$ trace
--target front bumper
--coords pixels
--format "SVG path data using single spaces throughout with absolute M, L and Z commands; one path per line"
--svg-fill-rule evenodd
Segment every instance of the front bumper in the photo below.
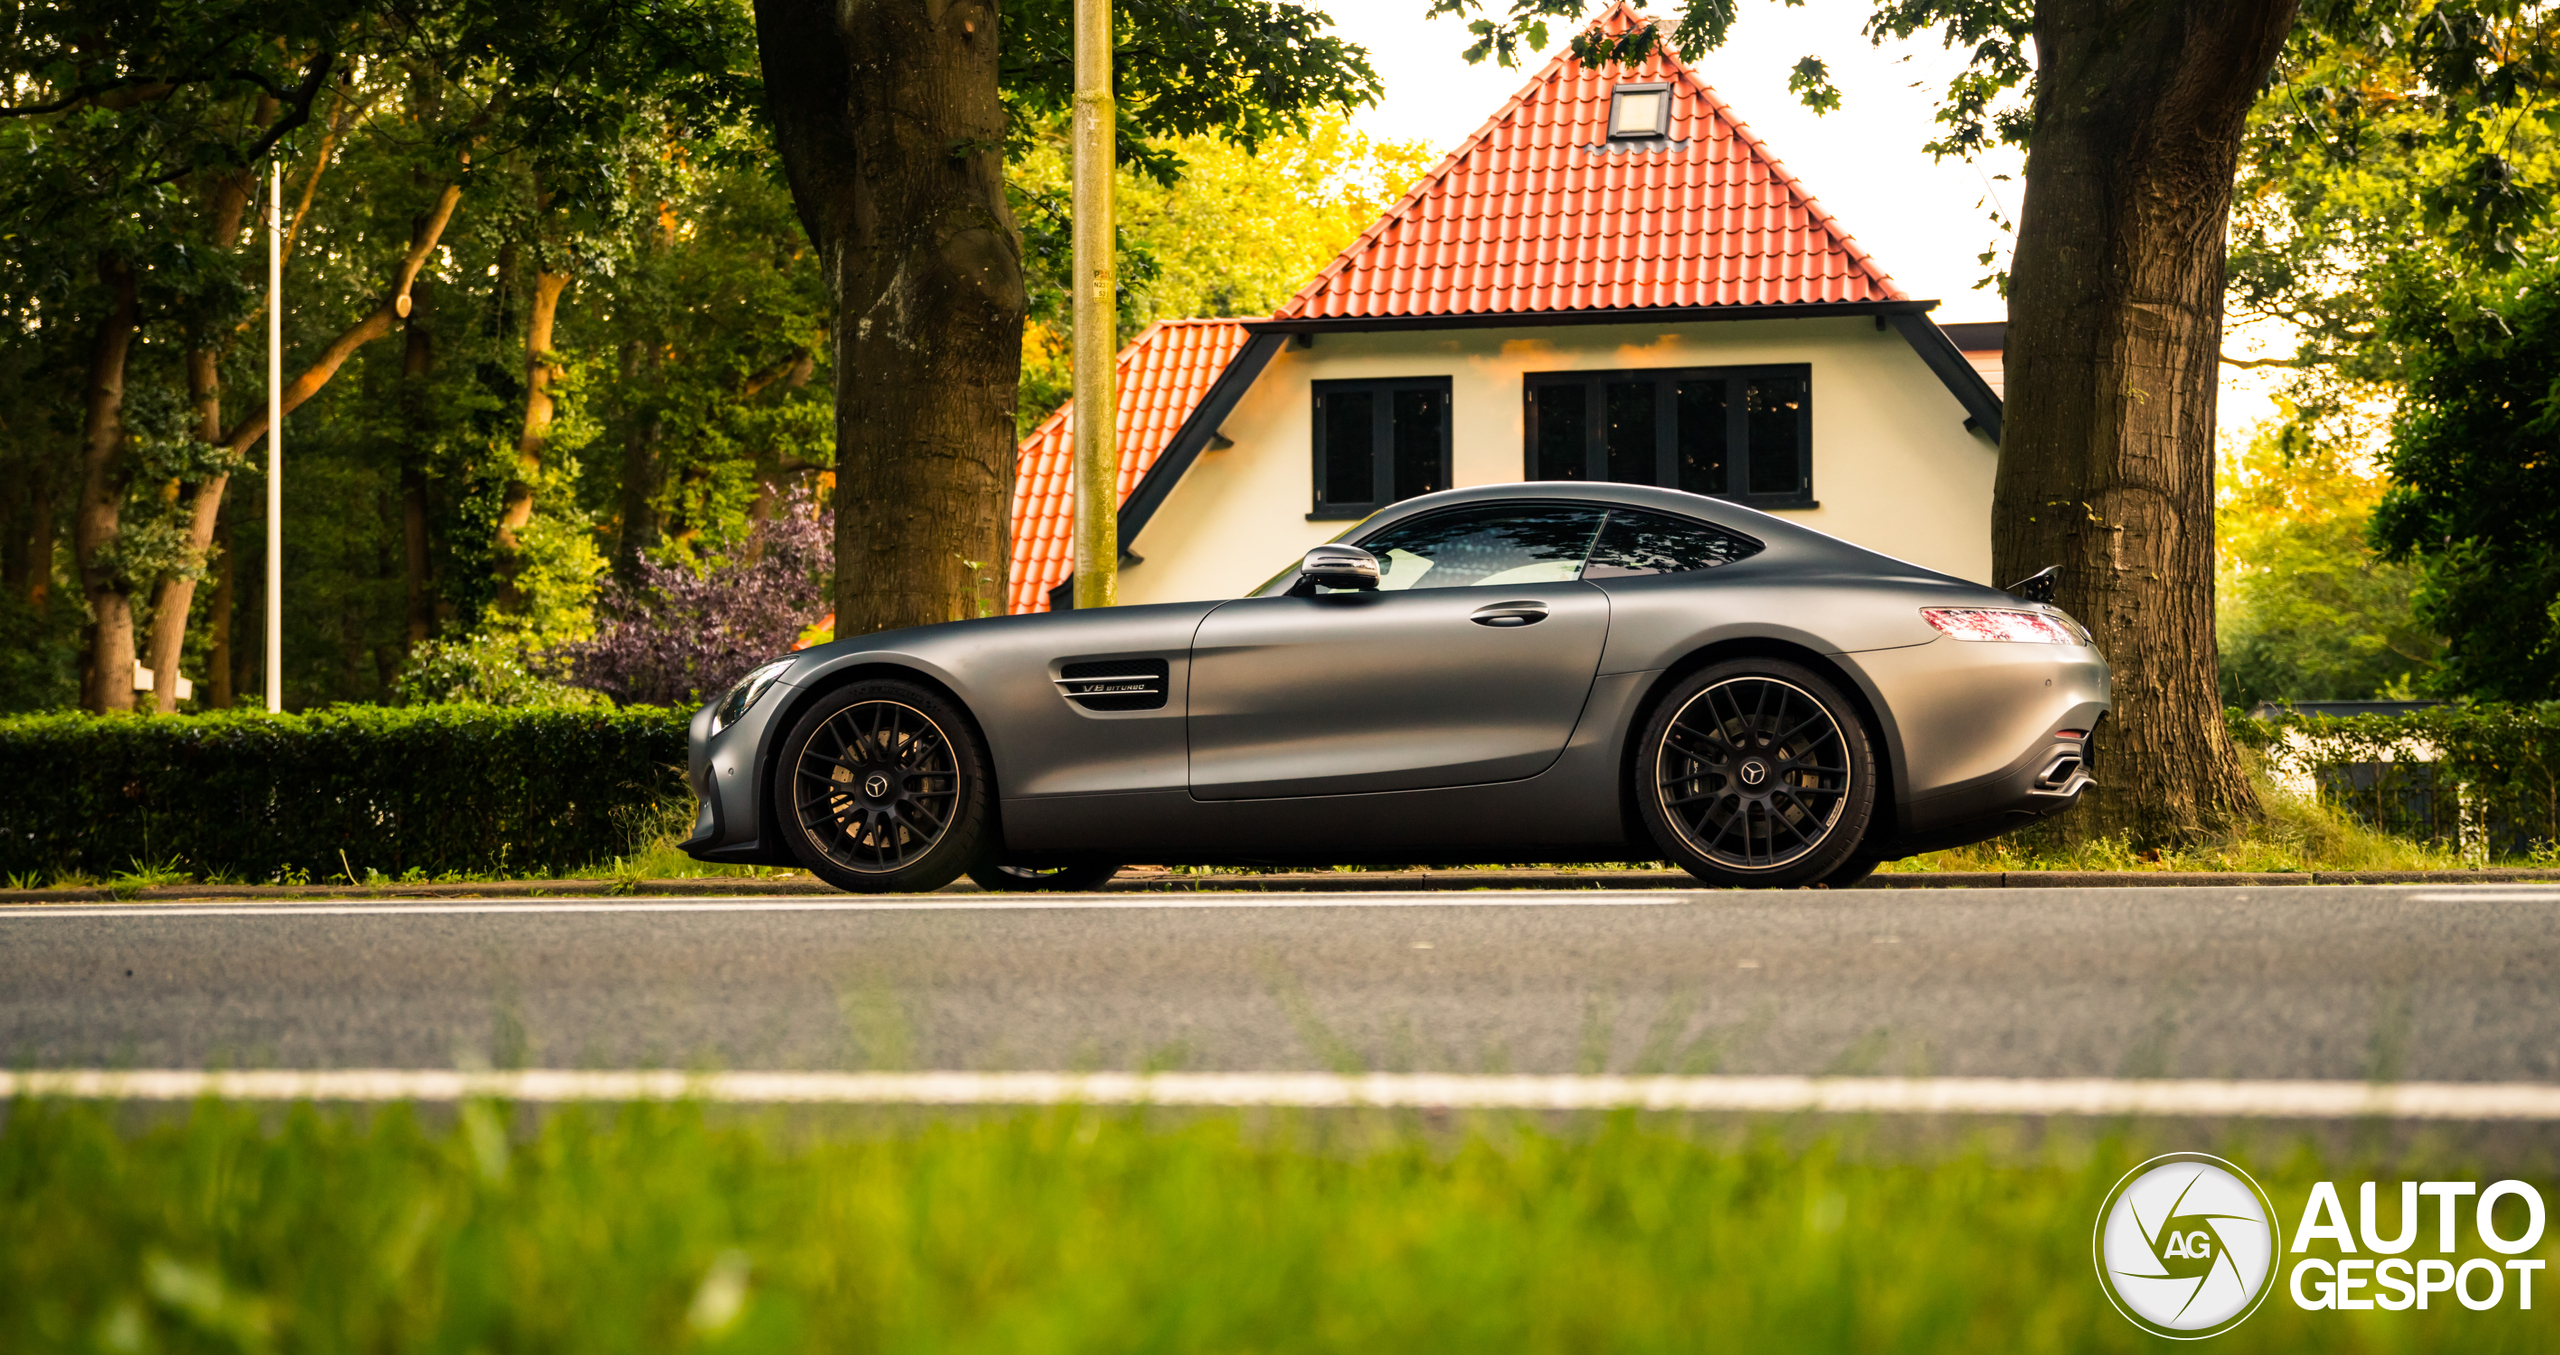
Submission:
M 695 859 L 722 864 L 797 864 L 784 855 L 779 843 L 762 842 L 763 754 L 772 725 L 795 705 L 796 692 L 784 680 L 767 691 L 737 722 L 714 733 L 712 723 L 716 700 L 696 712 L 689 725 L 687 781 L 698 802 L 693 834 L 677 846 Z

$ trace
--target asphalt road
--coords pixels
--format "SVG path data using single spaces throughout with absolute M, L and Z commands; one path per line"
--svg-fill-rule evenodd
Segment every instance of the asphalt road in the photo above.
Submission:
M 1670 1072 L 2560 1080 L 2560 890 L 2545 888 L 2125 889 L 1258 897 L 1228 901 L 1123 895 L 1020 905 L 982 897 L 883 907 L 819 900 L 0 908 L 0 1055 L 18 1067 L 619 1067 Z

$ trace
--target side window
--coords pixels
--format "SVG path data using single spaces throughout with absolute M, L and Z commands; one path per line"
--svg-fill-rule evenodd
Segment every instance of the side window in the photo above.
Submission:
M 1582 506 L 1503 506 L 1445 512 L 1393 525 L 1359 544 L 1380 558 L 1382 591 L 1424 588 L 1506 586 L 1572 581 L 1579 576 L 1604 521 L 1604 510 Z
M 1390 503 L 1451 487 L 1450 379 L 1442 377 L 1313 382 L 1313 519 L 1361 518 Z
M 1587 580 L 1681 573 L 1705 569 L 1747 558 L 1765 547 L 1757 540 L 1705 523 L 1626 509 L 1613 509 L 1581 576 Z
M 1812 462 L 1809 367 L 1793 366 L 1674 369 L 1529 374 L 1524 380 L 1527 440 L 1524 473 L 1532 480 L 1584 480 L 1653 485 L 1775 508 L 1812 506 Z

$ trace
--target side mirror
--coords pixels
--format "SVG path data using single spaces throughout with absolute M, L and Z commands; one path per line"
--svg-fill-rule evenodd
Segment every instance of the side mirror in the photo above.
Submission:
M 1312 596 L 1318 587 L 1346 590 L 1374 590 L 1378 588 L 1381 574 L 1379 562 L 1373 554 L 1361 548 L 1336 544 L 1315 546 L 1303 557 L 1297 581 L 1289 591 L 1290 596 Z

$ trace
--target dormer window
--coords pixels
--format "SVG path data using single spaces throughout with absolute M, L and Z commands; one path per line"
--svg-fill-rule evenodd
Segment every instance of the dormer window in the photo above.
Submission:
M 1613 89 L 1608 135 L 1611 140 L 1661 139 L 1668 136 L 1670 115 L 1670 85 L 1665 82 L 1620 84 Z

